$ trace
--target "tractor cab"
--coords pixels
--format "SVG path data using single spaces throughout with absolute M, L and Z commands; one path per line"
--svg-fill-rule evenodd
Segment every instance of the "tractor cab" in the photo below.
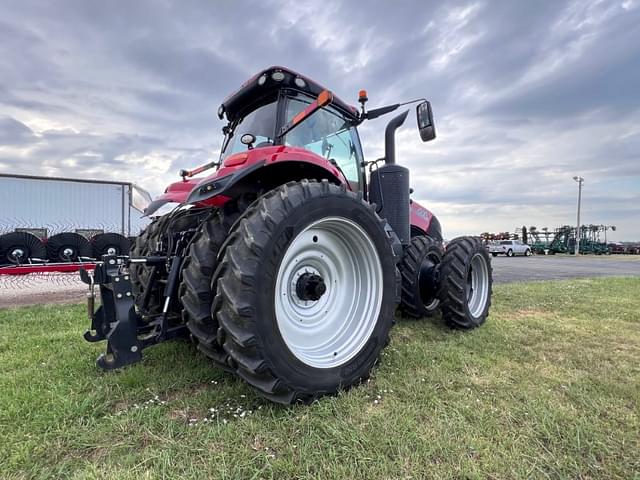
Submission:
M 227 117 L 228 123 L 223 129 L 224 139 L 220 160 L 222 164 L 229 157 L 249 150 L 277 146 L 302 148 L 339 169 L 352 190 L 361 189 L 364 183 L 362 164 L 364 160 L 356 126 L 361 122 L 358 110 L 333 95 L 328 96 L 326 89 L 313 81 L 293 71 L 280 67 L 272 67 L 255 76 L 222 103 L 218 111 L 219 118 Z M 329 102 L 313 111 L 314 104 L 323 93 Z

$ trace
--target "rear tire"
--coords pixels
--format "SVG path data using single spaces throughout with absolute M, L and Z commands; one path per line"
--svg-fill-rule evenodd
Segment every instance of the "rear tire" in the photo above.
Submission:
M 491 303 L 492 285 L 492 269 L 489 255 L 479 239 L 474 237 L 460 237 L 453 240 L 448 244 L 441 264 L 440 275 L 441 283 L 439 293 L 443 318 L 448 325 L 453 328 L 470 329 L 478 327 L 486 321 Z
M 492 255 L 493 257 L 497 257 L 498 253 L 493 252 Z
M 235 227 L 225 247 L 222 261 L 216 272 L 217 286 L 214 311 L 220 326 L 218 336 L 237 374 L 270 400 L 280 403 L 310 402 L 319 397 L 352 386 L 368 376 L 388 340 L 398 296 L 399 278 L 390 238 L 385 230 L 386 222 L 377 216 L 373 206 L 363 201 L 362 197 L 325 181 L 321 183 L 304 181 L 289 183 L 275 189 L 259 199 Z
M 216 290 L 216 284 L 212 282 L 214 274 L 218 266 L 218 254 L 222 245 L 225 241 L 231 228 L 249 204 L 252 196 L 239 201 L 233 200 L 228 202 L 203 223 L 194 238 L 184 262 L 182 272 L 182 282 L 180 288 L 180 297 L 183 308 L 183 320 L 187 325 L 200 351 L 224 369 L 229 371 L 228 356 L 216 340 L 219 326 L 212 313 L 212 305 Z
M 513 251 L 514 250 L 510 249 L 506 252 L 506 256 L 509 257 L 513 257 L 514 255 Z
M 401 310 L 404 314 L 416 318 L 421 318 L 427 316 L 432 316 L 438 311 L 439 301 L 437 294 L 437 274 L 432 270 L 442 262 L 443 250 L 441 243 L 431 238 L 422 235 L 413 237 L 404 252 L 402 260 L 399 265 L 402 282 Z M 434 280 L 430 295 L 427 288 L 430 279 Z

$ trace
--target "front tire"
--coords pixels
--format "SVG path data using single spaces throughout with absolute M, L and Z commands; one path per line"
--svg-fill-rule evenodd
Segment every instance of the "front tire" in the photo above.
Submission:
M 441 265 L 440 274 L 441 284 L 439 294 L 443 318 L 448 325 L 453 328 L 470 329 L 478 327 L 486 321 L 491 303 L 492 285 L 492 269 L 489 255 L 479 239 L 474 237 L 460 237 L 451 241 L 448 245 Z
M 309 402 L 320 396 L 352 386 L 368 376 L 388 340 L 398 296 L 399 277 L 390 238 L 385 228 L 386 222 L 377 216 L 373 206 L 363 201 L 362 197 L 325 181 L 321 183 L 302 181 L 283 185 L 259 199 L 236 226 L 224 251 L 224 257 L 216 273 L 217 289 L 214 310 L 220 326 L 218 337 L 231 358 L 237 374 L 270 400 L 280 403 Z
M 525 252 L 525 256 L 527 257 L 532 256 L 532 251 L 529 249 L 528 248 Z
M 143 305 L 143 300 L 148 284 L 152 268 L 144 264 L 134 264 L 131 269 L 131 281 L 134 294 L 135 304 L 139 311 L 146 315 L 159 314 L 162 310 L 162 292 L 160 286 L 152 286 L 149 295 L 149 302 L 145 309 Z M 160 252 L 162 241 L 170 215 L 168 214 L 152 220 L 140 234 L 137 238 L 130 252 L 130 256 L 135 258 L 148 256 Z
M 177 232 L 183 232 L 197 228 L 210 211 L 201 209 L 185 209 L 175 211 L 154 219 L 140 234 L 131 250 L 131 257 L 142 257 L 154 255 L 167 255 L 170 242 L 170 236 Z M 132 288 L 134 292 L 135 304 L 139 312 L 144 316 L 156 315 L 162 312 L 164 299 L 164 283 L 157 281 L 150 288 L 148 305 L 144 306 L 144 298 L 153 268 L 143 263 L 134 265 L 131 271 Z M 180 314 L 182 307 L 177 301 L 172 304 L 171 313 Z M 162 268 L 159 272 L 159 280 L 167 277 L 166 269 Z

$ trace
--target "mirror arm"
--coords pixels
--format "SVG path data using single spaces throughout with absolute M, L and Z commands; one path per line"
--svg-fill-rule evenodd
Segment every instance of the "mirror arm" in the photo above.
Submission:
M 397 104 L 391 105 L 374 109 L 368 110 L 364 115 L 364 119 L 370 120 L 374 119 L 391 112 L 399 108 L 401 104 Z
M 424 98 L 419 98 L 408 101 L 391 105 L 369 110 L 362 115 L 361 116 L 361 121 L 366 120 L 371 120 L 396 110 L 402 106 L 425 101 L 427 100 Z

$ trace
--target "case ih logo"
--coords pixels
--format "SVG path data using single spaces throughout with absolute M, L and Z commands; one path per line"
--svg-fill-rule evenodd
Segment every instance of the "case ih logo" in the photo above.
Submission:
M 416 215 L 417 215 L 420 217 L 426 219 L 424 220 L 429 220 L 430 216 L 429 211 L 425 209 L 421 208 L 419 208 L 415 210 Z

